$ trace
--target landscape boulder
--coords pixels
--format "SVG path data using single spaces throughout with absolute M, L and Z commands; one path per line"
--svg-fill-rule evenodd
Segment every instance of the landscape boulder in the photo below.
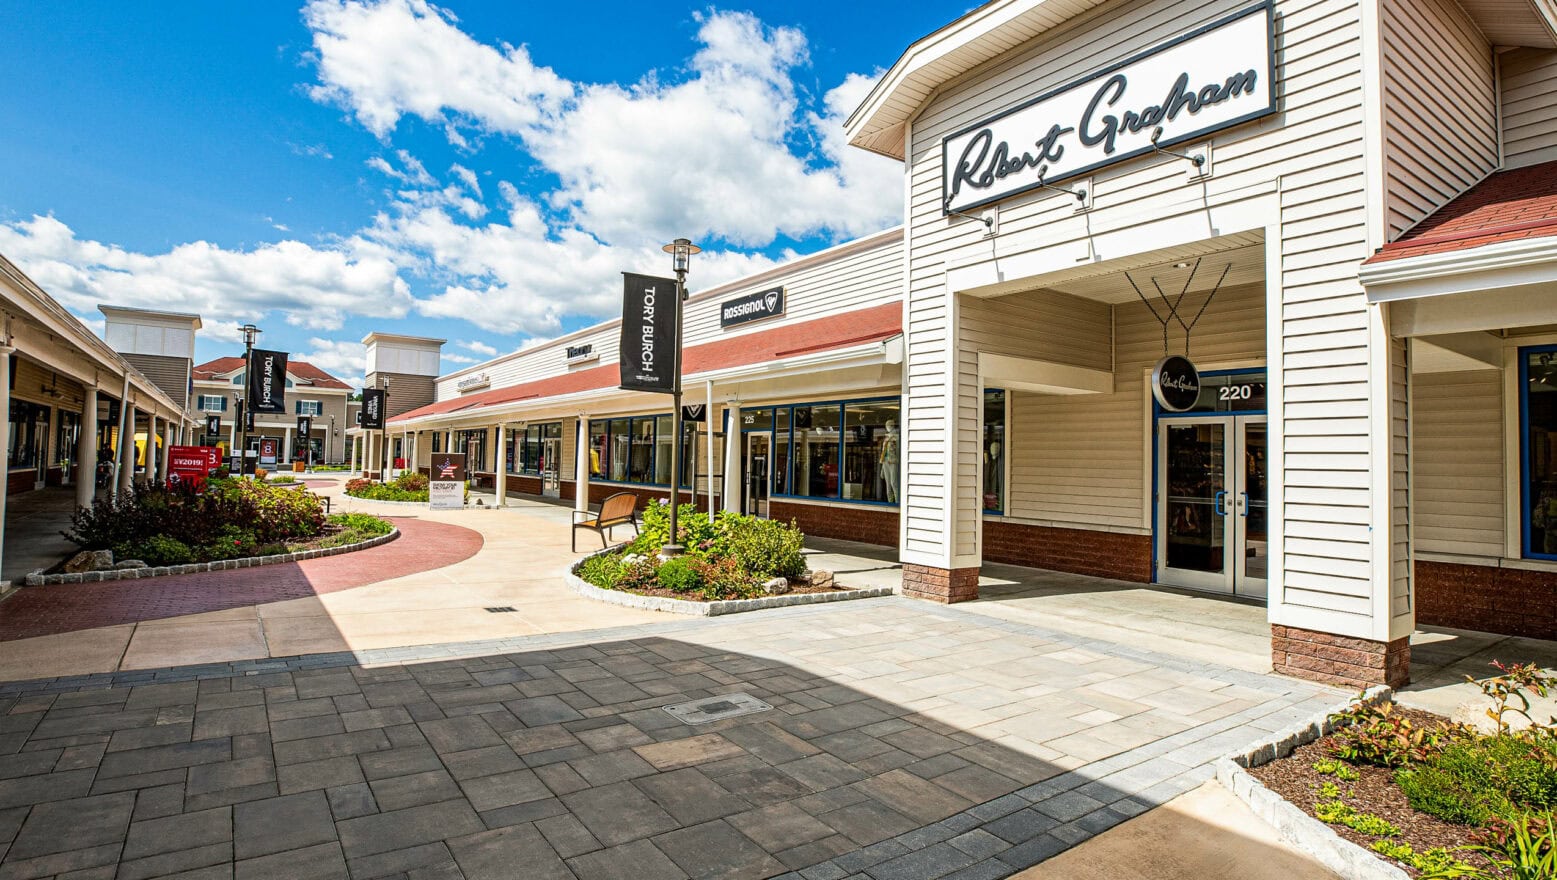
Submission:
M 80 552 L 67 561 L 63 569 L 65 573 L 77 573 L 114 568 L 114 563 L 112 550 L 90 550 Z
M 781 595 L 790 592 L 791 588 L 790 584 L 787 578 L 781 577 L 775 577 L 765 582 L 763 585 L 764 592 L 769 595 Z

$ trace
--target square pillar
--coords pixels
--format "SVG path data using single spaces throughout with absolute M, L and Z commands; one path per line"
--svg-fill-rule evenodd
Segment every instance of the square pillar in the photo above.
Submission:
M 78 439 L 76 457 L 77 462 L 76 505 L 80 507 L 89 507 L 94 502 L 96 489 L 98 414 L 98 389 L 94 386 L 85 390 L 80 432 Z
M 724 479 L 722 493 L 722 507 L 727 512 L 740 514 L 742 504 L 744 472 L 744 445 L 739 421 L 740 407 L 739 401 L 732 401 L 724 408 L 725 444 Z
M 506 507 L 506 496 L 507 486 L 506 475 L 507 471 L 506 448 L 509 427 L 505 424 L 498 424 L 496 431 L 497 440 L 495 454 L 495 481 L 496 507 Z
M 588 514 L 589 504 L 592 454 L 589 433 L 589 416 L 581 413 L 578 417 L 576 423 L 575 464 L 575 511 Z
M 122 422 L 124 428 L 119 439 L 119 469 L 117 485 L 121 498 L 128 493 L 132 485 L 135 462 L 135 436 L 137 420 L 135 408 L 126 400 L 121 405 L 126 408 L 125 416 Z

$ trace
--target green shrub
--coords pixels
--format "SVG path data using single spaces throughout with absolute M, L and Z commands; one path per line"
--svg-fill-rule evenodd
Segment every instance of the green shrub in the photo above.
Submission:
M 140 558 L 150 566 L 162 566 L 185 565 L 196 561 L 194 551 L 182 541 L 163 535 L 156 535 L 147 539 L 139 548 Z
M 744 570 L 739 562 L 730 556 L 715 560 L 701 560 L 700 567 L 703 585 L 700 591 L 700 598 L 705 601 L 718 601 L 734 599 L 752 598 L 761 594 L 761 587 L 758 579 Z
M 420 476 L 420 488 L 405 488 L 406 485 L 415 485 L 416 481 L 406 480 L 403 485 L 400 479 L 386 483 L 380 483 L 360 478 L 348 481 L 345 490 L 347 495 L 368 500 L 407 502 L 425 502 L 429 500 L 429 493 L 426 478 L 420 475 L 405 474 L 401 477 Z
M 355 531 L 369 537 L 387 534 L 393 530 L 393 525 L 387 521 L 375 516 L 363 513 L 343 513 L 330 515 L 326 521 L 345 530 Z
M 658 567 L 658 581 L 660 586 L 676 593 L 684 593 L 700 589 L 703 585 L 703 575 L 696 561 L 686 557 L 676 557 L 665 561 Z
M 1338 800 L 1332 800 L 1315 804 L 1315 816 L 1326 823 L 1344 825 L 1366 835 L 1380 837 L 1391 837 L 1399 835 L 1400 829 L 1381 817 L 1360 811 Z
M 415 471 L 405 471 L 400 474 L 392 481 L 392 485 L 403 491 L 414 492 L 426 492 L 429 488 L 429 478 L 425 475 Z
M 717 518 L 717 525 L 722 534 L 722 544 L 728 555 L 738 561 L 744 570 L 761 580 L 779 576 L 793 578 L 801 576 L 807 570 L 802 552 L 804 536 L 795 525 L 754 517 L 726 514 Z
M 624 571 L 624 566 L 619 555 L 613 554 L 591 556 L 582 562 L 577 572 L 578 576 L 589 584 L 605 589 L 615 589 Z
M 294 484 L 298 481 L 293 475 L 275 475 L 268 478 L 266 482 L 273 485 L 283 485 Z
M 677 512 L 677 525 L 680 542 L 692 555 L 707 558 L 717 535 L 717 530 L 707 514 L 697 511 L 694 504 L 681 504 Z M 641 514 L 640 534 L 630 545 L 630 551 L 642 554 L 658 553 L 663 546 L 669 543 L 669 503 L 657 502 L 649 504 Z M 718 514 L 716 518 L 722 518 L 727 514 Z
M 1422 765 L 1397 772 L 1396 781 L 1414 808 L 1455 824 L 1482 825 L 1494 818 L 1511 818 L 1526 810 L 1557 807 L 1557 765 L 1547 740 L 1504 734 L 1456 741 Z
M 1445 731 L 1416 728 L 1408 718 L 1393 713 L 1394 704 L 1388 703 L 1377 706 L 1357 702 L 1347 710 L 1331 717 L 1343 724 L 1335 734 L 1340 743 L 1334 754 L 1348 762 L 1389 767 L 1399 767 L 1424 760 L 1437 753 L 1447 738 Z

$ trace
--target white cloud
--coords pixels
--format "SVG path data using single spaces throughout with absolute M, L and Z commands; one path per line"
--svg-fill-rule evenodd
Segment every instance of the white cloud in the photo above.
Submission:
M 444 351 L 440 355 L 441 361 L 464 365 L 473 364 L 478 362 L 477 358 Z
M 827 93 L 815 110 L 795 84 L 795 71 L 807 65 L 807 41 L 798 29 L 766 26 L 751 13 L 712 11 L 699 17 L 699 45 L 683 80 L 664 83 L 654 72 L 632 85 L 571 83 L 534 64 L 523 49 L 487 46 L 459 31 L 452 16 L 417 0 L 313 0 L 304 16 L 314 31 L 319 83 L 313 96 L 349 108 L 368 129 L 384 138 L 404 114 L 443 124 L 452 144 L 470 147 L 459 127 L 516 137 L 561 184 L 547 201 L 595 239 L 635 247 L 681 235 L 745 247 L 766 247 L 780 235 L 849 237 L 877 230 L 901 219 L 901 167 L 893 161 L 846 147 L 841 122 L 874 80 L 855 74 Z M 428 73 L 411 81 L 408 70 Z
M 75 232 L 53 216 L 34 216 L 29 220 L 0 224 L 0 251 L 19 264 L 41 287 L 77 314 L 94 314 L 99 303 L 117 303 L 201 314 L 204 336 L 228 340 L 227 327 L 261 319 L 269 312 L 278 311 L 290 322 L 326 330 L 339 328 L 350 314 L 402 318 L 413 304 L 410 289 L 392 261 L 371 250 L 360 251 L 350 242 L 321 249 L 292 239 L 245 250 L 228 250 L 204 241 L 182 244 L 163 254 L 144 254 L 76 236 Z
M 330 339 L 315 337 L 309 339 L 309 351 L 293 354 L 295 359 L 313 364 L 355 388 L 361 388 L 364 383 L 364 372 L 366 364 L 365 346 L 359 341 Z
M 498 351 L 495 347 L 479 341 L 469 340 L 462 340 L 455 344 L 475 353 L 487 357 L 493 357 L 497 355 Z
M 571 86 L 548 68 L 535 66 L 525 48 L 503 45 L 495 47 L 479 43 L 458 29 L 453 14 L 421 0 L 395 0 L 391 2 L 360 2 L 356 0 L 313 0 L 304 9 L 304 19 L 311 30 L 320 83 L 311 90 L 317 100 L 339 103 L 351 111 L 362 125 L 383 138 L 406 113 L 453 129 L 466 119 L 479 120 L 482 127 L 509 133 L 537 122 L 571 94 Z

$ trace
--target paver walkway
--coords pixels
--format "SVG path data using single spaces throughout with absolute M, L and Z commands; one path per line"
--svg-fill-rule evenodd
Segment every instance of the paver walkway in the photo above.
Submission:
M 390 518 L 402 535 L 389 543 L 361 551 L 292 563 L 139 580 L 27 587 L 5 601 L 0 611 L 0 642 L 221 610 L 308 597 L 358 587 L 386 579 L 445 567 L 474 556 L 482 547 L 482 534 L 466 527 L 405 517 Z
M 994 878 L 1024 869 L 1203 783 L 1214 758 L 1346 698 L 1340 691 L 896 598 L 423 649 L 404 648 L 102 675 L 0 686 L 0 877 L 35 877 L 98 869 L 94 876 L 332 877 L 742 878 L 747 877 Z M 772 709 L 703 725 L 684 725 L 662 709 L 667 704 L 732 693 L 751 694 Z

